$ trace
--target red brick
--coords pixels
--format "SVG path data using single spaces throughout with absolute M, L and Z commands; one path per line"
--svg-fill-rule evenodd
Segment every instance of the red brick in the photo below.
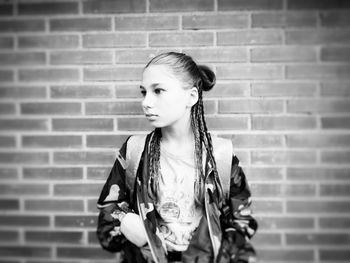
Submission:
M 144 0 L 131 0 L 127 1 L 121 0 L 106 0 L 98 1 L 94 0 L 96 1 L 87 1 L 83 2 L 83 12 L 85 13 L 104 14 L 112 13 L 110 14 L 121 13 L 142 13 L 146 11 L 146 1 Z
M 78 14 L 78 3 L 62 2 L 60 3 L 19 3 L 18 6 L 18 11 L 19 15 L 52 15 L 73 14 Z
M 120 64 L 131 63 L 129 64 L 136 63 L 141 63 L 145 65 L 147 62 L 155 56 L 161 53 L 171 51 L 175 51 L 172 49 L 123 49 L 118 49 L 115 53 L 115 57 L 116 63 L 122 63 Z M 137 91 L 137 95 L 141 94 L 140 93 L 138 87 L 134 87 Z
M 22 99 L 41 98 L 45 98 L 46 96 L 46 88 L 44 87 L 30 86 L 24 87 L 12 87 L 8 86 L 10 87 L 1 87 L 0 90 L 0 97 L 3 99 Z
M 80 102 L 75 103 L 75 102 L 68 103 L 54 102 L 37 102 L 33 103 L 22 103 L 20 106 L 20 111 L 22 115 L 60 115 L 81 115 L 81 111 L 82 111 Z
M 16 105 L 13 103 L 0 103 L 0 115 L 15 114 L 16 112 Z
M 350 178 L 350 169 L 348 168 L 317 168 L 311 167 L 313 168 L 293 168 L 289 167 L 291 168 L 287 168 L 287 179 L 290 180 L 296 180 L 301 181 L 299 180 L 321 181 L 330 181 L 345 180 L 349 180 Z
M 252 128 L 255 130 L 295 130 L 316 129 L 316 118 L 311 116 L 256 116 L 252 116 Z
M 0 37 L 0 49 L 10 49 L 14 47 L 14 39 L 11 37 Z
M 35 242 L 39 242 L 60 243 L 70 243 L 77 244 L 82 243 L 83 239 L 83 234 L 82 232 L 74 231 L 44 231 L 26 231 L 25 234 L 25 241 L 29 243 Z
M 319 257 L 321 261 L 329 261 L 346 262 L 350 260 L 350 252 L 347 248 L 343 249 L 339 248 L 340 249 L 320 249 L 319 253 Z
M 284 164 L 285 165 L 308 164 L 312 164 L 316 162 L 316 152 L 308 151 L 280 151 L 282 150 L 276 151 L 251 151 L 251 160 L 252 164 L 259 164 L 280 165 Z
M 287 233 L 286 236 L 286 243 L 292 245 L 342 245 L 349 244 L 350 236 L 349 234 L 331 233 L 311 233 L 305 232 L 303 233 Z
M 19 70 L 19 80 L 25 82 L 57 82 L 74 81 L 78 81 L 79 79 L 79 70 L 74 68 L 51 68 L 49 69 L 27 69 Z
M 345 213 L 343 214 L 349 213 L 350 210 L 349 201 L 308 201 L 302 200 L 304 201 L 287 201 L 287 212 L 294 213 L 308 213 L 314 214 L 325 213 L 329 214 L 338 213 Z
M 66 18 L 64 19 L 51 19 L 50 22 L 50 31 L 59 31 L 70 32 L 74 31 L 78 32 L 97 31 L 111 31 L 112 27 L 112 22 L 111 18 Z
M 107 252 L 99 247 L 80 248 L 78 247 L 57 247 L 57 257 L 60 258 L 72 258 L 93 259 L 112 259 L 116 257 L 115 254 Z
M 278 135 L 262 134 L 232 134 L 234 135 L 219 136 L 222 137 L 231 139 L 234 148 L 260 148 L 277 147 L 281 147 L 283 144 L 283 140 L 282 136 Z
M 0 193 L 4 195 L 45 195 L 49 194 L 49 185 L 45 184 L 23 184 L 15 183 L 17 184 L 12 184 L 8 183 L 10 184 L 1 184 L 0 187 L 1 190 Z
M 45 216 L 21 215 L 0 215 L 0 225 L 3 226 L 9 226 L 24 227 L 28 226 L 29 227 L 40 227 L 40 228 L 49 226 L 50 220 L 49 216 Z
M 296 97 L 308 97 L 315 96 L 317 88 L 315 84 L 311 83 L 293 82 L 290 83 L 286 82 L 258 82 L 251 84 L 252 90 L 252 95 L 258 97 L 291 97 L 289 96 Z
M 323 196 L 342 197 L 346 197 L 350 195 L 350 184 L 329 184 L 325 185 L 320 185 L 320 195 Z
M 350 48 L 342 47 L 326 47 L 321 49 L 321 60 L 324 61 L 332 61 L 349 62 L 350 60 Z
M 297 27 L 315 27 L 317 23 L 317 13 L 315 12 L 275 12 L 273 13 L 270 12 L 266 13 L 252 13 L 252 28 L 276 28 Z
M 291 65 L 286 67 L 286 77 L 289 79 L 318 79 L 323 80 L 336 79 L 334 80 L 343 79 L 348 79 L 350 72 L 350 66 L 338 65 Z
M 84 204 L 83 200 L 34 200 L 26 199 L 24 203 L 24 209 L 27 211 L 43 211 L 64 212 L 68 212 L 72 213 L 79 212 L 83 212 L 84 210 Z
M 264 262 L 281 262 L 290 261 L 305 262 L 303 261 L 312 262 L 314 259 L 314 251 L 311 249 L 306 249 L 284 248 L 280 248 L 268 249 L 264 248 L 259 250 L 259 259 Z
M 53 180 L 78 180 L 83 179 L 83 168 L 77 167 L 67 167 L 51 168 L 42 167 L 44 168 L 38 167 L 24 167 L 23 170 L 23 179 L 30 180 L 46 180 L 44 181 Z
M 248 51 L 244 48 L 235 47 L 233 48 L 208 48 L 184 49 L 183 52 L 193 57 L 197 62 L 198 63 L 219 62 L 246 62 L 248 59 Z
M 14 79 L 14 72 L 11 70 L 0 70 L 0 82 L 12 82 Z
M 349 2 L 348 1 L 340 0 L 335 0 L 331 1 L 325 0 L 310 0 L 306 1 L 300 0 L 288 0 L 287 5 L 289 10 L 290 9 L 294 9 L 298 10 L 303 9 L 323 9 L 344 8 L 349 8 L 350 6 Z
M 13 164 L 44 164 L 48 163 L 49 159 L 49 157 L 48 153 L 44 152 L 16 152 L 11 152 L 9 153 L 0 153 L 0 163 Z
M 268 213 L 268 215 L 270 215 L 274 213 L 280 214 L 283 210 L 283 205 L 282 201 L 270 200 L 253 200 L 252 205 L 252 209 L 254 213 Z
M 0 180 L 6 179 L 4 180 L 11 179 L 16 179 L 18 178 L 17 169 L 11 168 L 0 167 Z
M 150 33 L 149 38 L 149 45 L 152 47 L 166 47 L 181 46 L 185 47 L 192 46 L 212 46 L 214 41 L 214 37 L 212 32 L 177 32 L 175 33 Z
M 178 16 L 163 16 L 160 15 L 156 16 L 135 16 L 129 17 L 121 16 L 117 16 L 114 21 L 115 23 L 115 31 L 139 31 L 162 30 L 174 30 L 179 28 L 179 20 Z
M 145 117 L 129 117 L 127 118 L 118 118 L 117 121 L 117 129 L 120 131 L 149 131 L 153 130 L 148 121 Z
M 324 30 L 290 30 L 285 32 L 286 38 L 286 44 L 312 45 L 340 44 L 339 43 L 345 44 L 350 43 L 350 30 L 322 29 Z
M 126 140 L 130 135 L 87 135 L 86 138 L 86 143 L 87 147 L 92 147 L 112 148 L 121 147 L 121 146 Z
M 25 147 L 36 148 L 81 148 L 82 146 L 82 137 L 77 135 L 78 136 L 72 135 L 45 135 L 29 136 L 24 135 L 23 137 L 22 135 L 22 147 L 27 148 Z
M 94 183 L 95 184 L 58 184 L 54 185 L 54 195 L 57 196 L 81 196 L 85 197 L 90 196 L 97 196 L 100 192 L 102 188 L 103 185 Z M 80 204 L 79 202 L 79 206 L 80 208 Z
M 217 32 L 217 45 L 220 46 L 243 45 L 265 45 L 282 44 L 282 35 L 280 31 L 274 30 L 239 30 L 232 32 Z
M 6 21 L 4 20 L 0 21 L 0 32 L 6 32 L 10 33 L 17 32 L 37 32 L 44 31 L 45 29 L 45 21 L 42 19 L 13 19 L 11 20 Z
M 51 257 L 52 253 L 52 248 L 43 246 L 37 247 L 39 246 L 29 246 L 17 245 L 15 246 L 0 246 L 0 255 L 2 255 L 2 257 L 32 257 L 43 258 L 47 258 Z
M 311 229 L 315 228 L 315 226 L 314 219 L 309 217 L 295 217 L 285 216 L 277 217 L 266 216 L 257 218 L 259 225 L 260 228 L 266 230 L 274 230 L 299 229 Z
M 79 37 L 76 35 L 46 35 L 44 36 L 19 36 L 18 39 L 18 44 L 19 48 L 27 48 L 48 49 L 59 49 L 74 48 L 78 47 L 79 43 Z
M 235 10 L 273 10 L 282 9 L 283 4 L 282 1 L 278 0 L 252 0 L 248 1 L 240 0 L 218 0 L 218 8 L 220 11 Z
M 142 97 L 139 87 L 137 84 L 117 84 L 115 87 L 115 91 L 117 99 L 118 98 L 137 98 L 141 99 Z
M 96 234 L 96 231 L 92 231 L 94 232 L 88 232 L 88 243 L 94 244 L 98 244 L 99 243 L 99 239 L 98 241 Z
M 276 79 L 282 79 L 282 66 L 278 65 L 265 65 L 259 64 L 261 65 L 236 64 L 238 65 L 222 66 L 217 66 L 217 79 L 224 79 L 245 80 L 247 79 L 252 80 Z
M 213 89 L 209 92 L 204 94 L 205 97 L 215 98 L 217 97 L 219 98 L 224 97 L 222 98 L 231 97 L 248 97 L 250 94 L 250 88 L 248 84 L 247 83 L 237 82 L 233 82 L 229 81 L 231 82 L 218 82 Z
M 112 93 L 111 89 L 109 85 L 64 85 L 60 86 L 51 86 L 50 89 L 50 96 L 53 98 L 59 99 L 74 98 L 110 98 L 112 97 Z M 1 90 L 0 93 L 1 95 Z
M 113 129 L 113 119 L 93 119 L 89 118 L 79 119 L 74 119 L 68 118 L 70 119 L 53 119 L 52 122 L 52 129 L 55 131 L 112 131 Z
M 4 53 L 0 54 L 0 61 L 4 64 L 8 66 L 14 66 L 19 65 L 17 66 L 28 65 L 41 65 L 45 64 L 46 58 L 45 53 L 39 52 L 30 52 L 26 53 L 22 52 L 16 52 L 12 53 Z
M 324 129 L 350 129 L 350 117 L 321 117 L 321 127 Z
M 54 163 L 59 164 L 95 164 L 99 165 L 104 164 L 109 164 L 113 162 L 116 155 L 112 152 L 55 152 L 53 156 L 53 159 Z
M 254 62 L 305 62 L 316 61 L 316 49 L 312 48 L 304 48 L 300 49 L 300 47 L 265 47 L 261 48 L 251 48 L 251 61 Z
M 344 217 L 338 218 L 332 217 L 326 218 L 328 217 L 322 217 L 320 218 L 319 219 L 319 224 L 322 229 L 349 229 L 350 227 L 350 218 L 348 217 Z
M 349 164 L 350 162 L 350 151 L 325 151 L 321 152 L 321 162 L 324 163 L 343 164 Z
M 85 105 L 85 111 L 86 115 L 138 115 L 143 114 L 141 103 L 140 101 L 118 101 L 116 102 L 87 102 Z
M 259 235 L 254 236 L 253 240 L 252 241 L 253 245 L 257 247 L 261 245 L 267 245 L 265 244 L 280 246 L 282 243 L 281 233 L 259 233 Z
M 33 131 L 31 130 L 39 131 L 43 131 L 48 130 L 47 121 L 48 120 L 42 119 L 4 119 L 0 120 L 0 130 L 5 131 Z
M 89 199 L 88 202 L 88 210 L 89 212 L 98 213 L 99 211 L 99 210 L 96 205 L 97 204 L 97 200 L 95 199 Z
M 16 138 L 12 136 L 1 136 L 0 134 L 0 147 L 15 147 L 16 145 Z
M 51 52 L 50 57 L 50 63 L 54 65 L 69 64 L 74 64 L 72 65 L 81 64 L 112 64 L 113 60 L 113 55 L 111 52 L 107 51 L 62 51 L 58 52 Z
M 81 215 L 78 215 L 74 216 L 55 216 L 55 221 L 54 219 L 55 225 L 54 223 L 55 227 L 59 227 L 76 228 L 96 228 L 97 222 L 97 216 L 95 215 L 91 216 Z
M 339 148 L 346 147 L 350 147 L 350 135 L 342 134 L 292 134 L 290 135 L 286 135 L 286 142 L 288 147 L 305 147 L 309 148 L 328 147 L 335 147 Z
M 219 103 L 219 107 L 218 111 L 223 114 L 228 113 L 278 113 L 283 112 L 283 101 L 279 100 L 254 100 L 250 99 L 248 100 L 241 99 L 237 100 L 220 100 Z
M 269 167 L 255 167 L 249 166 L 251 167 L 243 167 L 249 182 L 260 181 L 281 181 L 283 178 L 283 171 L 281 168 Z M 233 147 L 235 148 L 235 143 Z
M 350 82 L 342 82 L 336 81 L 334 82 L 325 82 L 321 83 L 321 91 L 320 89 L 321 96 L 327 96 L 346 97 L 350 97 Z
M 181 0 L 174 1 L 170 0 L 150 0 L 150 11 L 153 12 L 187 12 L 196 11 L 194 12 L 201 11 L 214 11 L 214 2 L 211 0 L 195 0 L 191 1 Z
M 13 13 L 13 4 L 1 4 L 0 7 L 0 15 L 3 16 L 12 15 Z
M 0 199 L 0 210 L 3 211 L 19 210 L 20 208 L 19 200 L 17 199 Z M 2 235 L 0 233 L 0 239 Z
M 321 26 L 328 27 L 348 27 L 350 24 L 350 18 L 349 20 L 350 12 L 348 11 L 333 11 L 329 12 L 321 12 L 320 15 L 320 20 Z
M 184 29 L 198 30 L 199 29 L 222 29 L 243 28 L 247 28 L 249 23 L 249 19 L 247 14 L 219 14 L 221 15 L 213 14 L 207 14 L 203 15 L 185 15 L 182 20 L 183 28 Z
M 144 33 L 115 33 L 113 34 L 93 34 L 83 35 L 83 47 L 91 48 L 102 47 L 110 47 L 108 48 L 115 47 L 145 47 L 146 45 L 146 34 Z
M 281 197 L 292 196 L 292 197 L 299 196 L 297 197 L 306 196 L 315 196 L 316 191 L 316 187 L 315 185 L 293 184 L 288 185 L 274 184 L 271 183 L 267 184 L 265 183 L 263 184 L 254 183 L 250 185 L 251 187 L 252 194 L 256 197 L 273 197 L 277 196 Z
M 209 116 L 211 117 L 206 117 L 206 120 L 208 127 L 209 130 L 247 130 L 248 128 L 248 121 L 247 117 L 240 116 L 234 117 L 227 117 L 219 116 L 221 117 L 213 116 Z
M 137 67 L 112 67 L 110 68 L 97 68 L 99 69 L 91 68 L 85 68 L 83 72 L 83 76 L 84 80 L 91 81 L 105 81 L 126 80 L 140 80 L 142 75 L 143 68 Z
M 88 167 L 87 170 L 87 179 L 97 180 L 101 180 L 105 181 L 107 178 L 112 168 L 111 166 L 105 167 L 105 166 L 103 167 Z M 96 206 L 96 202 L 94 205 Z
M 19 232 L 15 231 L 0 230 L 0 242 L 6 242 L 7 244 L 9 243 L 18 242 L 19 236 Z

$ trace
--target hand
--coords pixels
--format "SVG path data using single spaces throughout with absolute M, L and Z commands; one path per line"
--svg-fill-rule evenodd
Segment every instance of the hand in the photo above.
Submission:
M 136 246 L 140 247 L 144 246 L 147 242 L 146 234 L 144 226 L 142 221 L 138 215 L 134 213 L 127 213 L 123 218 L 121 221 L 120 230 L 125 237 L 131 242 L 135 244 Z

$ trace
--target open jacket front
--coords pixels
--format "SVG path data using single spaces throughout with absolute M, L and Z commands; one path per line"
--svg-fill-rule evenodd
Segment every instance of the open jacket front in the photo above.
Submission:
M 111 252 L 124 251 L 124 262 L 168 262 L 167 256 L 157 223 L 157 213 L 152 200 L 148 195 L 149 169 L 148 170 L 149 142 L 152 133 L 147 136 L 143 152 L 139 160 L 133 160 L 137 158 L 130 153 L 133 149 L 127 149 L 128 139 L 143 141 L 137 136 L 129 137 L 120 150 L 107 180 L 100 195 L 97 206 L 100 210 L 97 232 L 98 238 L 103 248 Z M 205 263 L 220 262 L 235 262 L 239 263 L 252 262 L 255 257 L 255 252 L 249 241 L 256 231 L 258 225 L 250 212 L 250 191 L 243 171 L 239 164 L 238 158 L 233 154 L 232 159 L 229 193 L 223 201 L 219 200 L 217 196 L 218 183 L 213 175 L 213 161 L 207 157 L 205 163 L 205 195 L 203 216 L 198 227 L 193 235 L 187 250 L 182 253 L 182 262 L 201 262 Z M 120 231 L 120 223 L 118 214 L 132 212 L 139 214 L 144 223 L 148 244 L 140 248 L 128 241 Z M 213 146 L 224 149 L 226 144 L 232 141 L 222 139 Z M 130 166 L 130 157 L 133 159 Z

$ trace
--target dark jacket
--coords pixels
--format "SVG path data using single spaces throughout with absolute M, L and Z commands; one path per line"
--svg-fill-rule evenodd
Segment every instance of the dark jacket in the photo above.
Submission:
M 152 133 L 147 136 L 144 150 L 136 164 L 134 168 L 130 167 L 127 160 L 131 158 L 129 153 L 131 149 L 127 149 L 128 140 L 138 140 L 137 136 L 133 136 L 124 143 L 119 152 L 113 167 L 100 195 L 97 205 L 100 210 L 97 232 L 98 238 L 103 248 L 112 252 L 124 251 L 124 262 L 167 262 L 167 253 L 163 248 L 162 240 L 157 236 L 157 227 L 156 212 L 152 201 L 148 195 L 148 183 L 149 177 L 148 166 L 149 141 Z M 193 235 L 187 250 L 182 253 L 182 262 L 221 262 L 233 262 L 238 263 L 251 262 L 255 257 L 255 252 L 249 241 L 257 229 L 257 223 L 250 213 L 251 196 L 244 172 L 240 166 L 238 158 L 233 154 L 232 160 L 229 192 L 224 200 L 219 200 L 217 190 L 218 186 L 213 173 L 213 161 L 207 157 L 205 163 L 205 187 L 204 214 L 197 229 Z M 126 239 L 119 230 L 120 223 L 119 215 L 129 212 L 133 212 L 139 214 L 144 223 L 148 242 L 146 246 L 139 248 Z M 213 146 L 224 150 L 226 145 L 232 141 L 222 139 Z

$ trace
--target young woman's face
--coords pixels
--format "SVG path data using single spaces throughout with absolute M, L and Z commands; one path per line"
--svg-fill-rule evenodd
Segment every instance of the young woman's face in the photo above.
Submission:
M 151 65 L 144 70 L 142 79 L 142 83 L 140 87 L 143 96 L 142 107 L 145 115 L 151 124 L 153 126 L 159 128 L 171 126 L 186 120 L 189 119 L 191 106 L 190 99 L 191 89 L 188 88 L 184 89 L 184 83 L 172 73 L 168 66 L 164 65 Z

